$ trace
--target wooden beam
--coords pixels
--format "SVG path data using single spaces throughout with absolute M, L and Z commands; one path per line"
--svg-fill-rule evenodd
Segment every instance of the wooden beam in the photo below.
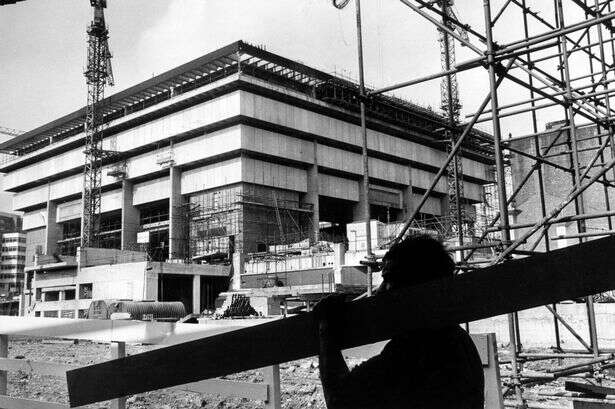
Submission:
M 141 343 L 163 345 L 170 345 L 206 337 L 239 329 L 244 326 L 255 325 L 263 321 L 268 322 L 272 319 L 254 320 L 219 320 L 209 325 L 201 325 L 159 322 L 112 320 L 96 320 L 32 317 L 0 316 L 0 333 L 5 335 L 20 336 L 50 337 L 68 339 L 80 339 L 101 342 L 118 342 Z
M 341 324 L 341 347 L 347 348 L 384 340 L 401 333 L 472 321 L 573 298 L 581 297 L 615 288 L 615 260 L 610 256 L 615 248 L 615 237 L 608 237 L 534 256 L 507 262 L 448 279 L 436 281 L 374 297 L 362 299 L 345 305 L 340 312 Z M 69 398 L 72 407 L 267 366 L 315 355 L 318 351 L 317 324 L 312 313 L 298 316 L 188 342 L 82 368 L 67 372 Z
M 54 362 L 34 361 L 23 359 L 18 359 L 0 358 L 0 370 L 7 371 L 22 371 L 26 373 L 35 373 L 41 375 L 45 375 L 59 377 L 64 377 L 68 370 L 79 368 L 79 366 Z

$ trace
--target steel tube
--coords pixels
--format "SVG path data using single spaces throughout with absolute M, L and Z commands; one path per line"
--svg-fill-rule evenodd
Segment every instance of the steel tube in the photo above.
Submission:
M 592 352 L 592 347 L 585 342 L 585 341 L 580 334 L 579 334 L 567 323 L 565 319 L 550 306 L 549 305 L 545 305 L 545 309 L 546 308 L 552 313 L 554 317 L 556 317 L 569 332 L 590 352 Z
M 368 147 L 366 122 L 365 91 L 363 55 L 361 16 L 361 9 L 360 0 L 355 0 L 356 8 L 357 47 L 358 51 L 359 84 L 361 101 L 360 102 L 361 129 L 362 141 L 362 156 L 363 172 L 362 185 L 363 189 L 362 193 L 363 209 L 365 219 L 366 241 L 366 251 L 368 259 L 372 257 L 371 240 L 371 216 L 369 200 L 369 168 Z M 370 265 L 367 265 L 367 284 L 367 296 L 372 296 L 372 269 Z

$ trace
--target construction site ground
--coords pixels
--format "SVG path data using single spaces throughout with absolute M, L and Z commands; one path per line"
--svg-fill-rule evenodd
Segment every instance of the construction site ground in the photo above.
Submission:
M 9 358 L 25 359 L 35 361 L 51 361 L 76 365 L 86 365 L 95 363 L 110 357 L 110 345 L 87 342 L 79 342 L 26 338 L 12 338 L 9 347 Z M 326 408 L 319 379 L 317 358 L 311 358 L 287 363 L 280 365 L 281 378 L 282 408 Z M 229 398 L 212 395 L 203 395 L 183 391 L 166 389 L 129 397 L 127 407 L 131 409 L 146 409 L 205 408 L 209 409 L 236 408 L 242 409 L 255 408 L 265 408 L 263 402 L 237 398 Z M 67 391 L 65 379 L 22 372 L 9 372 L 9 395 L 23 398 L 62 403 L 67 403 Z M 565 377 L 556 381 L 526 388 L 524 394 L 528 398 L 528 402 L 554 407 L 571 408 L 570 398 L 565 396 L 564 383 Z M 225 379 L 248 382 L 260 382 L 264 379 L 259 371 L 249 371 L 225 377 Z M 556 360 L 534 362 L 527 364 L 526 369 L 533 370 L 541 370 L 557 364 Z M 127 345 L 126 350 L 127 354 L 134 354 L 156 348 L 152 346 Z M 109 402 L 90 406 L 96 408 L 110 407 Z M 510 364 L 501 364 L 501 370 L 505 372 L 510 370 Z M 361 359 L 348 359 L 351 366 L 358 364 Z M 506 361 L 508 355 L 504 352 L 500 352 L 501 360 Z M 609 386 L 610 382 L 604 381 L 604 385 Z M 565 364 L 573 361 L 564 359 Z

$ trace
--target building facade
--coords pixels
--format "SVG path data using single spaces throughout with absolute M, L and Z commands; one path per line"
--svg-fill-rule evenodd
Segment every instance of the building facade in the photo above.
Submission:
M 551 164 L 542 165 L 542 186 L 544 205 L 547 214 L 565 200 L 573 186 L 573 164 L 571 160 L 572 150 L 565 121 L 560 121 L 547 124 L 546 129 L 535 137 L 512 140 L 509 146 L 519 152 L 512 151 L 510 157 L 513 189 L 520 189 L 511 209 L 511 223 L 523 225 L 529 223 L 533 224 L 543 218 L 541 198 L 541 189 L 539 176 L 536 171 L 532 171 L 535 161 L 524 154 L 536 155 L 536 146 L 538 146 L 540 155 Z M 571 216 L 576 214 L 597 215 L 611 212 L 615 207 L 615 192 L 612 187 L 612 171 L 606 177 L 591 185 L 583 194 L 576 203 L 574 201 L 564 208 L 558 217 Z M 540 241 L 536 250 L 555 249 L 578 243 L 579 239 L 573 236 L 579 233 L 579 222 L 575 220 L 563 220 L 550 226 L 547 234 Z M 582 173 L 594 156 L 607 134 L 600 134 L 595 125 L 585 125 L 576 128 L 579 163 Z M 613 217 L 592 217 L 581 222 L 585 233 L 596 234 L 612 231 Z M 607 156 L 611 154 L 608 147 L 604 155 L 595 162 L 595 167 L 604 163 Z M 529 171 L 533 173 L 521 188 L 520 185 Z M 527 228 L 515 229 L 517 237 L 525 232 Z M 533 247 L 533 241 L 525 244 L 526 248 Z M 585 238 L 590 240 L 597 236 Z
M 267 252 L 270 246 L 307 241 L 345 242 L 346 224 L 364 219 L 363 210 L 361 138 L 358 85 L 242 42 L 236 42 L 114 95 L 102 102 L 105 123 L 103 148 L 115 152 L 104 163 L 102 182 L 102 214 L 99 239 L 100 247 L 147 251 L 152 260 L 194 263 L 230 262 L 251 253 Z M 84 124 L 85 108 L 0 144 L 0 151 L 11 154 L 13 159 L 0 167 L 5 176 L 4 189 L 14 194 L 14 210 L 22 211 L 26 243 L 26 265 L 38 254 L 74 255 L 79 242 L 82 206 Z M 382 221 L 400 221 L 412 211 L 414 202 L 424 193 L 447 155 L 442 129 L 447 123 L 434 112 L 392 97 L 378 96 L 368 101 L 369 202 L 373 218 Z M 482 200 L 482 185 L 492 181 L 493 152 L 489 136 L 474 131 L 462 149 L 464 201 L 470 212 L 473 204 Z M 447 183 L 443 178 L 420 215 L 425 218 L 446 214 Z M 243 273 L 243 262 L 238 262 L 235 273 Z

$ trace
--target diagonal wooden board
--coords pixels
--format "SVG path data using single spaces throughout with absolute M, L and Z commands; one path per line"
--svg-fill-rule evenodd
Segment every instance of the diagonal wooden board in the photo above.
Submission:
M 411 330 L 431 328 L 475 320 L 615 289 L 615 237 L 608 237 L 553 251 L 549 253 L 511 261 L 446 280 L 436 281 L 384 295 L 360 300 L 347 304 L 340 313 L 344 323 L 340 330 L 343 348 L 352 347 L 388 339 L 397 334 Z M 315 355 L 318 351 L 317 327 L 312 313 L 272 322 L 73 370 L 67 372 L 67 378 L 70 404 L 73 407 L 229 374 Z M 412 274 L 410 265 L 407 273 Z

